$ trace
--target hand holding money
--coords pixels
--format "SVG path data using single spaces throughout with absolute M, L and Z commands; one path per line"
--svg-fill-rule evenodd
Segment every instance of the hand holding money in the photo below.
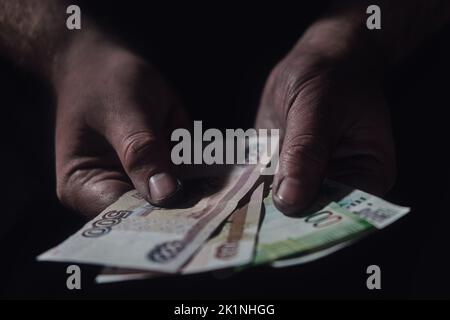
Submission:
M 134 191 L 127 193 L 74 235 L 60 245 L 40 256 L 41 261 L 65 261 L 91 263 L 134 270 L 109 269 L 108 279 L 131 279 L 142 276 L 158 276 L 170 273 L 179 273 L 183 274 L 269 263 L 282 258 L 312 254 L 357 239 L 370 232 L 388 225 L 407 213 L 410 209 L 393 205 L 379 198 L 328 180 L 322 187 L 320 196 L 304 217 L 287 217 L 274 206 L 271 195 L 263 193 L 264 183 L 258 183 L 260 168 L 256 166 L 241 166 L 235 168 L 218 191 L 208 196 L 195 199 L 190 206 L 183 209 L 158 209 L 148 204 Z
M 58 196 L 65 205 L 91 217 L 119 198 L 126 191 L 137 189 L 150 202 L 159 206 L 169 204 L 181 187 L 170 160 L 166 137 L 176 128 L 186 126 L 186 116 L 173 92 L 154 67 L 132 52 L 110 40 L 107 36 L 92 28 L 78 36 L 64 54 L 63 69 L 56 68 L 54 79 L 58 97 L 58 110 L 56 122 L 56 167 Z
M 262 97 L 257 119 L 257 126 L 261 128 L 281 128 L 284 137 L 280 156 L 279 171 L 274 178 L 273 189 L 274 205 L 287 214 L 296 214 L 307 208 L 317 195 L 324 178 L 334 179 L 378 195 L 383 195 L 390 189 L 395 179 L 395 154 L 389 114 L 380 84 L 380 73 L 384 69 L 378 65 L 380 57 L 374 57 L 368 48 L 360 48 L 360 42 L 364 42 L 358 18 L 351 16 L 344 18 L 338 13 L 325 19 L 320 19 L 309 27 L 295 46 L 287 55 L 272 71 L 267 81 Z
M 235 166 L 232 171 L 225 176 L 210 181 L 206 179 L 196 186 L 197 194 L 193 193 L 185 207 L 169 209 L 157 208 L 151 205 L 136 191 L 128 192 L 91 222 L 61 245 L 40 257 L 45 260 L 74 261 L 90 263 L 95 263 L 132 268 L 138 268 L 171 273 L 178 272 L 218 226 L 235 210 L 240 200 L 252 189 L 259 178 L 260 166 Z M 213 194 L 205 196 L 204 190 Z

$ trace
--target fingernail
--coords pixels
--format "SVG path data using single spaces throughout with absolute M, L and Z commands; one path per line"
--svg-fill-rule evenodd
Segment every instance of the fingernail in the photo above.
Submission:
M 155 202 L 159 202 L 168 198 L 172 196 L 177 191 L 179 187 L 179 183 L 172 176 L 167 173 L 159 173 L 152 176 L 149 180 L 150 199 Z
M 299 180 L 294 178 L 289 177 L 285 177 L 282 181 L 278 188 L 277 192 L 277 196 L 284 204 L 293 206 L 297 204 L 300 199 L 301 195 L 300 193 L 301 191 L 301 184 Z

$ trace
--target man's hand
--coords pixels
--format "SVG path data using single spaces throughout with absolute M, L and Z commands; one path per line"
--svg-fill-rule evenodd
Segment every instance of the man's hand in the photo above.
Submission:
M 280 210 L 289 215 L 300 213 L 313 201 L 324 178 L 328 177 L 375 194 L 384 194 L 392 185 L 395 178 L 395 155 L 388 111 L 378 81 L 378 72 L 367 59 L 359 54 L 354 55 L 358 50 L 343 50 L 339 46 L 342 42 L 338 41 L 332 50 L 323 50 L 329 44 L 326 36 L 330 26 L 314 31 L 320 33 L 325 30 L 324 34 L 308 34 L 275 68 L 268 79 L 263 95 L 257 121 L 257 128 L 281 128 L 283 140 L 280 157 L 279 170 L 274 178 L 273 187 L 274 202 Z
M 185 115 L 173 94 L 154 68 L 114 40 L 112 36 L 105 33 L 87 15 L 83 15 L 83 29 L 75 32 L 70 31 L 65 27 L 66 9 L 71 2 L 64 0 L 0 0 L 0 50 L 14 61 L 35 72 L 54 87 L 57 98 L 56 157 L 57 193 L 62 202 L 75 210 L 90 216 L 97 214 L 126 191 L 135 188 L 150 202 L 157 205 L 167 205 L 174 201 L 180 185 L 171 167 L 166 143 L 170 140 L 169 134 L 174 128 L 186 126 Z
M 328 11 L 310 26 L 292 51 L 273 71 L 266 85 L 257 120 L 257 126 L 261 128 L 280 128 L 284 133 L 279 170 L 274 179 L 274 201 L 280 210 L 288 214 L 298 213 L 312 202 L 324 177 L 329 177 L 373 193 L 382 194 L 388 190 L 395 178 L 395 156 L 388 112 L 380 85 L 380 81 L 384 71 L 410 54 L 431 35 L 441 29 L 450 21 L 450 2 L 441 0 L 423 1 L 406 1 L 380 0 L 377 4 L 381 7 L 383 17 L 381 30 L 371 31 L 366 28 L 366 9 L 372 2 L 364 0 L 349 0 L 345 1 L 333 1 Z
M 123 48 L 94 35 L 84 35 L 71 43 L 69 50 L 62 55 L 53 76 L 57 97 L 56 150 L 57 193 L 62 202 L 73 209 L 91 216 L 97 214 L 121 195 L 134 187 L 150 202 L 157 205 L 168 204 L 179 190 L 180 184 L 171 168 L 167 143 L 174 128 L 185 125 L 185 116 L 172 92 L 156 71 L 147 63 Z

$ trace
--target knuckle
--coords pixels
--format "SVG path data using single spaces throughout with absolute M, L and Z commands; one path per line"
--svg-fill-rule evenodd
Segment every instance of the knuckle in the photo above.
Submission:
M 57 175 L 56 188 L 56 195 L 60 202 L 65 206 L 76 210 L 82 197 L 84 191 L 84 187 L 88 186 L 95 176 L 95 171 L 85 167 L 84 163 L 78 159 L 71 159 L 66 164 L 61 167 L 57 167 L 56 177 Z
M 276 66 L 272 75 L 272 83 L 281 91 L 280 94 L 283 94 L 283 98 L 287 101 L 298 94 L 298 88 L 300 87 L 301 79 L 296 71 L 297 67 L 290 62 L 282 62 Z
M 297 87 L 298 79 L 294 67 L 292 67 L 290 63 L 283 61 L 277 64 L 270 74 L 268 78 L 264 92 L 270 103 L 274 108 L 281 108 L 293 98 L 290 98 L 296 94 L 294 88 Z
M 74 204 L 77 193 L 81 191 L 80 188 L 75 187 L 79 184 L 80 177 L 84 176 L 81 170 L 75 169 L 69 169 L 64 171 L 61 175 L 57 174 L 56 193 L 57 197 L 61 203 L 66 207 L 74 208 Z
M 325 145 L 318 140 L 314 135 L 310 134 L 302 134 L 291 138 L 287 138 L 285 142 L 285 146 L 281 157 L 283 162 L 289 164 L 294 165 L 298 165 L 300 161 L 308 161 L 308 165 L 311 164 L 315 165 L 317 167 L 324 167 L 328 157 L 328 150 Z
M 292 62 L 288 61 L 284 61 L 277 65 L 275 72 L 275 80 L 279 83 L 283 84 L 288 88 L 292 87 L 293 86 L 297 83 L 299 79 L 298 75 L 296 71 L 296 67 Z
M 134 168 L 137 166 L 141 165 L 143 160 L 147 158 L 149 154 L 150 154 L 154 151 L 157 140 L 153 133 L 147 132 L 138 132 L 130 135 L 123 139 L 122 147 L 123 149 L 123 159 L 125 168 L 128 169 Z
M 286 58 L 275 67 L 270 75 L 267 83 L 265 92 L 267 92 L 272 99 L 272 103 L 274 107 L 279 109 L 285 116 L 286 120 L 292 108 L 301 95 L 302 100 L 314 102 L 317 97 L 318 88 L 323 91 L 327 83 L 328 71 L 324 70 L 317 66 L 305 67 L 304 62 L 298 59 Z M 308 106 L 308 103 L 303 103 L 299 106 Z

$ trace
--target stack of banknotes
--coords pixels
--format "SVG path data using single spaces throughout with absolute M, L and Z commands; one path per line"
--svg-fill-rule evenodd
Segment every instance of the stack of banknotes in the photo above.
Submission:
M 219 174 L 191 180 L 186 184 L 184 192 L 185 200 L 177 208 L 160 208 L 150 205 L 135 191 L 128 192 L 64 242 L 39 256 L 37 260 L 94 264 L 106 266 L 97 278 L 97 283 L 142 279 L 174 274 L 188 274 L 221 270 L 237 271 L 257 265 L 270 264 L 276 268 L 304 263 L 332 253 L 379 229 L 386 227 L 409 212 L 409 208 L 395 205 L 365 192 L 331 181 L 325 181 L 315 202 L 308 211 L 297 217 L 284 216 L 273 204 L 269 177 L 260 175 L 262 169 L 260 165 L 236 165 Z

